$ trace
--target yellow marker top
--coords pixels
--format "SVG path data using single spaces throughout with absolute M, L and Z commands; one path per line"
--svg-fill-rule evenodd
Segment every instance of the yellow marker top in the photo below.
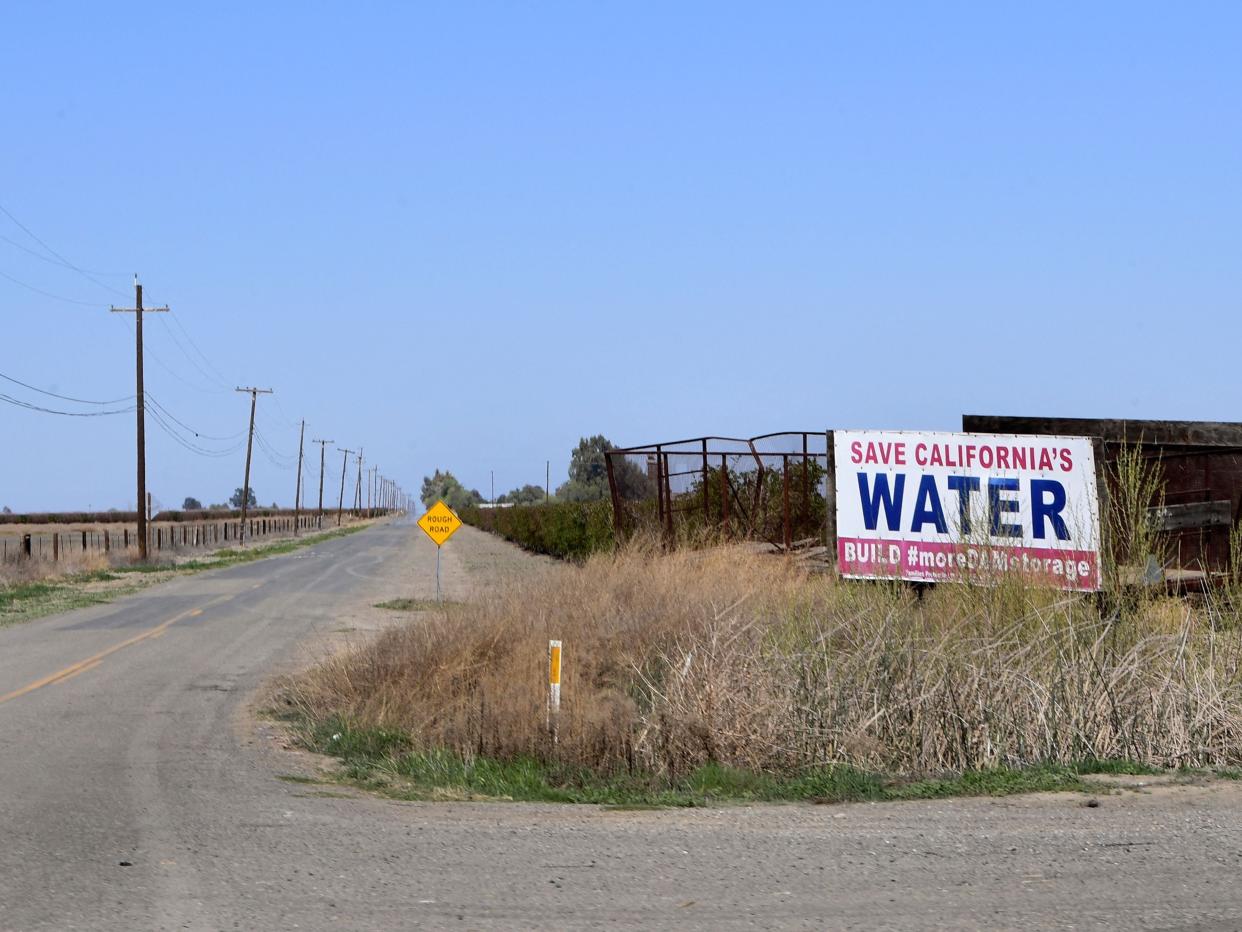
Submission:
M 561 660 L 562 650 L 560 642 L 552 642 L 550 649 L 549 676 L 549 681 L 550 685 L 559 685 L 561 681 Z

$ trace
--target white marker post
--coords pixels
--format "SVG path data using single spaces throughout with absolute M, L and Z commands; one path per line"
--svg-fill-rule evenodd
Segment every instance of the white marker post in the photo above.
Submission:
M 548 729 L 555 745 L 558 740 L 558 731 L 561 691 L 562 655 L 562 642 L 558 640 L 549 640 L 549 681 L 548 704 Z

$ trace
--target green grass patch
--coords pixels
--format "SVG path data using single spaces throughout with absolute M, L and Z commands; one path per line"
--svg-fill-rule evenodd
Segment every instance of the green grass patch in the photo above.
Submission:
M 287 553 L 364 530 L 364 525 L 338 529 L 299 539 L 235 550 L 219 550 L 208 559 L 194 560 L 179 564 L 132 564 L 33 582 L 0 585 L 0 628 L 79 608 L 107 603 L 140 590 L 162 579 L 231 566 Z M 91 584 L 126 580 L 123 585 L 93 590 L 88 588 Z
M 407 735 L 395 730 L 355 727 L 340 718 L 299 729 L 306 747 L 341 759 L 344 765 L 337 779 L 406 800 L 475 799 L 599 804 L 616 808 L 689 807 L 737 802 L 778 802 L 801 801 L 828 803 L 929 799 L 969 796 L 1001 796 L 1037 792 L 1099 792 L 1100 786 L 1086 784 L 1079 775 L 1100 763 L 1092 762 L 1081 771 L 1075 766 L 1043 765 L 1024 768 L 1001 767 L 927 780 L 900 780 L 842 765 L 823 767 L 792 776 L 780 776 L 709 764 L 673 780 L 644 773 L 603 774 L 589 769 L 530 758 L 503 761 L 487 758 L 468 759 L 447 750 L 424 751 L 413 748 Z
M 428 611 L 437 611 L 459 603 L 446 600 L 438 602 L 434 600 L 422 600 L 410 598 L 398 598 L 375 604 L 375 608 L 405 612 Z
M 89 583 L 119 578 L 105 574 L 87 573 L 56 580 L 0 586 L 0 628 L 79 608 L 106 603 L 139 590 L 142 585 L 128 585 L 101 591 L 89 591 L 84 587 Z
M 1160 769 L 1141 763 L 1124 759 L 1087 759 L 1075 765 L 1077 772 L 1081 774 L 1126 775 L 1157 775 L 1163 773 Z

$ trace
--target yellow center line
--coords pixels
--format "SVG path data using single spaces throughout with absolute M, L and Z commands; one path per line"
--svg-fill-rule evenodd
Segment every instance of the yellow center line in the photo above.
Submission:
M 66 675 L 59 678 L 56 682 L 62 683 L 79 675 L 90 671 L 96 668 L 102 664 L 103 660 L 97 660 L 93 662 L 81 667 Z
M 203 606 L 180 613 L 154 627 L 51 674 L 6 694 L 0 695 L 0 705 L 47 686 L 62 682 L 96 667 L 107 657 L 127 647 L 162 635 L 174 624 L 187 618 L 201 615 L 206 608 L 233 597 L 225 594 L 212 600 Z

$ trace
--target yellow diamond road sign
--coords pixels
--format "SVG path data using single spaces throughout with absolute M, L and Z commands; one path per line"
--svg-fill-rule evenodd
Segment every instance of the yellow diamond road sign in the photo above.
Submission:
M 420 528 L 440 547 L 462 526 L 462 522 L 450 508 L 442 501 L 438 501 L 417 521 Z

